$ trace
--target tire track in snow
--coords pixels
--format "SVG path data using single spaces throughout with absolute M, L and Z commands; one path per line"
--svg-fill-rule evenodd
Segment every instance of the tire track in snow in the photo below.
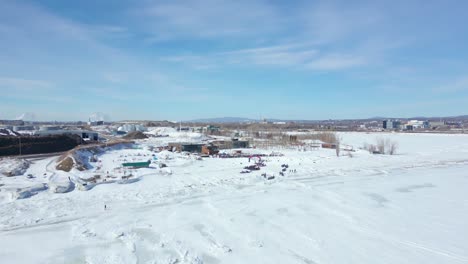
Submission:
M 418 243 L 407 240 L 403 240 L 394 238 L 388 236 L 359 226 L 354 227 L 363 233 L 372 237 L 393 243 L 403 245 L 407 247 L 414 248 L 427 252 L 437 255 L 442 256 L 456 260 L 464 262 L 468 262 L 468 257 L 466 256 L 459 255 L 455 253 L 441 249 L 438 249 Z

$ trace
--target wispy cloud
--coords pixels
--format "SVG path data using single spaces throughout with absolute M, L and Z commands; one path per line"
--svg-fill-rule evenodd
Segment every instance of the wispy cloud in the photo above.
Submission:
M 349 55 L 334 54 L 330 54 L 321 57 L 316 60 L 311 61 L 313 62 L 308 63 L 306 67 L 313 70 L 338 70 L 354 68 L 361 66 L 367 65 L 369 63 L 366 58 L 357 56 Z
M 232 65 L 269 66 L 296 66 L 304 64 L 317 55 L 318 51 L 312 47 L 305 44 L 287 44 L 283 45 L 265 46 L 251 48 L 241 49 L 210 53 L 202 55 L 188 55 L 163 57 L 161 60 L 176 63 L 183 63 L 201 69 L 212 69 L 212 68 Z
M 461 76 L 443 85 L 437 87 L 433 89 L 433 92 L 440 94 L 445 93 L 453 93 L 465 91 L 468 91 L 468 76 Z
M 467 91 L 466 55 L 462 48 L 466 41 L 462 5 L 431 4 L 422 9 L 415 3 L 375 1 L 338 1 L 198 0 L 118 1 L 109 13 L 106 5 L 92 5 L 87 1 L 72 6 L 77 8 L 60 8 L 48 1 L 0 0 L 0 92 L 0 105 L 14 107 L 11 102 L 19 102 L 24 105 L 47 104 L 52 101 L 71 104 L 78 108 L 100 107 L 99 98 L 111 99 L 105 103 L 125 115 L 136 107 L 141 114 L 144 105 L 160 107 L 163 112 L 180 102 L 215 99 L 220 101 L 219 106 L 230 105 L 234 91 L 242 93 L 249 89 L 249 93 L 265 98 L 265 111 L 281 111 L 271 105 L 284 90 L 295 89 L 296 98 L 282 98 L 284 105 L 298 106 L 300 101 L 307 97 L 310 86 L 328 87 L 322 95 L 337 96 L 342 86 L 363 97 L 380 97 L 383 90 L 387 99 L 410 100 L 401 95 L 423 95 L 418 97 L 465 95 Z M 295 111 L 300 115 L 310 104 L 304 101 L 301 109 Z M 272 93 L 258 94 L 266 86 Z M 70 90 L 82 93 L 70 96 Z M 184 104 L 179 104 L 180 109 L 188 109 Z M 254 103 L 239 99 L 246 105 Z M 120 106 L 125 104 L 127 108 L 123 111 Z M 178 110 L 181 116 L 185 110 Z
M 305 44 L 296 44 L 282 45 L 262 47 L 225 52 L 219 55 L 227 56 L 227 61 L 231 63 L 262 65 L 277 66 L 295 66 L 304 64 L 313 58 L 318 54 L 318 50 Z
M 275 8 L 266 1 L 260 0 L 247 1 L 247 0 L 234 1 L 222 0 L 208 0 L 202 1 L 194 0 L 182 1 L 177 0 L 169 1 L 153 2 L 134 12 L 137 16 L 142 16 L 144 20 L 149 25 L 148 28 L 153 35 L 153 39 L 172 39 L 176 37 L 187 37 L 204 38 L 236 36 L 251 36 L 255 34 L 275 31 L 281 27 L 281 17 Z
M 0 90 L 3 92 L 18 91 L 18 90 L 23 92 L 32 91 L 38 89 L 48 89 L 54 86 L 54 84 L 48 81 L 40 80 L 24 79 L 20 78 L 4 77 L 0 76 Z
M 346 38 L 350 38 L 356 40 L 352 35 L 361 37 L 367 34 L 382 21 L 383 16 L 379 10 L 366 3 L 366 5 L 361 5 L 358 3 L 347 4 L 342 3 L 339 5 L 333 1 L 315 1 L 307 4 L 299 10 L 297 18 L 303 25 L 303 33 L 309 38 L 319 44 L 325 44 L 340 41 Z
M 224 52 L 210 53 L 204 55 L 172 56 L 162 58 L 163 61 L 186 64 L 198 69 L 212 69 L 226 67 L 233 65 L 273 67 L 284 67 L 308 70 L 340 70 L 353 68 L 367 65 L 372 61 L 363 54 L 355 54 L 327 53 L 321 51 L 316 47 L 307 43 L 290 44 L 271 46 L 265 46 L 253 48 L 234 50 Z M 203 65 L 206 67 L 199 67 Z

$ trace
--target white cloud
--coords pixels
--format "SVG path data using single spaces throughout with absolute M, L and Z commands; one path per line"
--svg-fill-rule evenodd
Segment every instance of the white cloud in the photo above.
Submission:
M 149 24 L 149 29 L 153 34 L 153 39 L 170 39 L 176 37 L 194 37 L 207 38 L 223 36 L 250 36 L 261 33 L 277 31 L 281 26 L 282 18 L 274 7 L 265 1 L 259 0 L 254 0 L 250 1 L 244 0 L 235 1 L 223 0 L 207 0 L 203 1 L 195 0 L 181 1 L 157 2 L 151 4 L 136 12 L 136 15 L 143 15 L 144 22 Z
M 274 67 L 292 67 L 298 69 L 321 70 L 342 70 L 369 65 L 370 61 L 365 54 L 361 54 L 349 52 L 349 54 L 333 53 L 324 53 L 307 43 L 301 43 L 299 44 L 290 44 L 243 49 L 215 53 L 211 53 L 201 56 L 194 55 L 180 56 L 170 56 L 161 59 L 164 61 L 185 64 L 194 68 L 201 69 L 213 69 L 225 67 L 231 65 L 253 66 Z
M 127 79 L 126 73 L 120 72 L 108 72 L 103 74 L 103 79 L 111 83 L 117 84 L 126 81 Z
M 302 25 L 302 32 L 297 33 L 303 35 L 318 44 L 326 44 L 340 41 L 346 38 L 358 36 L 361 37 L 367 37 L 369 33 L 378 28 L 384 17 L 378 8 L 374 8 L 370 2 L 365 5 L 361 5 L 358 3 L 347 4 L 349 3 L 342 3 L 338 5 L 332 1 L 311 1 L 297 11 L 297 18 L 296 23 Z
M 313 58 L 319 53 L 316 49 L 305 44 L 290 44 L 288 45 L 283 45 L 244 49 L 222 53 L 221 55 L 228 56 L 227 61 L 233 63 L 238 63 L 240 64 L 245 63 L 257 65 L 282 66 L 298 66 L 304 64 Z
M 306 65 L 307 68 L 314 70 L 339 70 L 353 68 L 366 65 L 368 62 L 364 57 L 349 55 L 330 54 L 323 56 L 318 59 L 311 62 Z
M 312 59 L 316 57 L 319 51 L 306 43 L 302 43 L 300 44 L 288 44 L 269 46 L 263 46 L 254 48 L 250 48 L 211 53 L 200 55 L 192 55 L 170 56 L 161 58 L 164 62 L 180 63 L 185 64 L 197 69 L 212 69 L 232 65 L 255 66 L 277 66 L 282 67 L 287 66 L 296 67 L 304 65 Z

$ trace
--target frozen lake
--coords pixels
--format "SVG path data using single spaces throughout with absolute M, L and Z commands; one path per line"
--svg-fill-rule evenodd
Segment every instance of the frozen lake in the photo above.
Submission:
M 335 263 L 468 263 L 468 135 L 341 133 L 342 143 L 354 146 L 355 151 L 350 158 L 344 151 L 337 158 L 334 150 L 322 149 L 302 152 L 292 149 L 276 149 L 285 156 L 267 158 L 266 167 L 249 174 L 239 174 L 243 167 L 250 163 L 246 159 L 224 159 L 206 158 L 198 160 L 175 154 L 169 157 L 162 157 L 172 174 L 163 173 L 157 168 L 140 169 L 137 173 L 140 181 L 130 184 L 100 184 L 88 191 L 76 191 L 60 194 L 44 191 L 27 199 L 13 200 L 3 199 L 0 205 L 0 258 L 2 263 L 303 263 L 310 264 Z M 112 170 L 119 158 L 150 154 L 145 145 L 157 144 L 158 138 L 142 142 L 143 149 L 125 149 L 109 151 L 101 155 L 103 170 Z M 377 138 L 388 138 L 399 143 L 397 155 L 373 155 L 359 148 L 366 143 L 375 143 Z M 82 176 L 89 172 L 56 173 L 50 165 L 54 160 L 50 158 L 32 164 L 28 172 L 50 171 L 55 177 Z M 24 175 L 1 180 L 3 184 L 13 186 L 25 184 Z M 278 176 L 282 164 L 290 165 L 284 176 Z M 275 176 L 275 180 L 264 180 L 262 173 Z M 273 150 L 254 150 L 267 153 Z

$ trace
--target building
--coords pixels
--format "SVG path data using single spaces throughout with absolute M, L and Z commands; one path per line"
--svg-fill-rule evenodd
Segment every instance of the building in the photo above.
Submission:
M 99 139 L 98 133 L 94 131 L 80 130 L 64 130 L 60 129 L 62 130 L 42 130 L 36 131 L 35 130 L 34 135 L 39 136 L 60 135 L 76 135 L 82 138 L 83 141 L 98 141 Z
M 26 123 L 22 120 L 0 120 L 0 124 L 2 125 L 15 126 L 22 126 Z
M 209 144 L 207 145 L 202 146 L 202 150 L 201 153 L 207 155 L 215 155 L 219 153 L 219 147 L 212 144 Z
M 121 136 L 127 134 L 127 132 L 126 131 L 122 131 L 114 130 L 116 131 L 112 131 L 112 135 L 117 136 Z
M 321 146 L 323 148 L 336 149 L 337 145 L 336 144 L 326 143 L 322 143 Z
M 211 143 L 219 147 L 219 149 L 226 149 L 245 148 L 249 148 L 250 144 L 248 140 L 245 140 L 234 139 L 230 140 L 220 140 L 214 141 Z
M 405 126 L 406 130 L 426 129 L 428 129 L 430 128 L 430 122 L 428 121 L 410 120 L 410 122 L 409 120 Z
M 401 121 L 397 120 L 384 120 L 383 123 L 383 129 L 392 130 L 397 130 L 401 129 Z
M 452 128 L 461 128 L 462 126 L 462 122 L 458 121 L 446 121 L 445 124 L 447 127 Z
M 31 131 L 35 130 L 35 127 L 33 126 L 28 126 L 25 125 L 21 126 L 13 126 L 13 131 L 17 132 L 20 131 Z
M 104 125 L 104 121 L 88 121 L 87 124 L 91 126 L 97 126 Z
M 38 129 L 41 131 L 56 131 L 61 130 L 61 127 L 57 126 L 42 126 Z
M 447 129 L 448 127 L 445 123 L 444 121 L 434 121 L 436 122 L 431 122 L 431 128 L 434 129 Z
M 249 148 L 249 142 L 250 141 L 244 140 L 233 139 L 232 142 L 232 147 L 235 148 Z
M 217 126 L 210 125 L 206 127 L 206 129 L 207 133 L 212 134 L 219 134 L 220 132 L 220 128 L 221 127 Z
M 200 143 L 189 143 L 183 142 L 185 143 L 174 142 L 176 143 L 170 143 L 168 144 L 169 148 L 173 151 L 178 151 L 196 153 L 201 153 L 202 151 L 202 147 L 206 144 Z

